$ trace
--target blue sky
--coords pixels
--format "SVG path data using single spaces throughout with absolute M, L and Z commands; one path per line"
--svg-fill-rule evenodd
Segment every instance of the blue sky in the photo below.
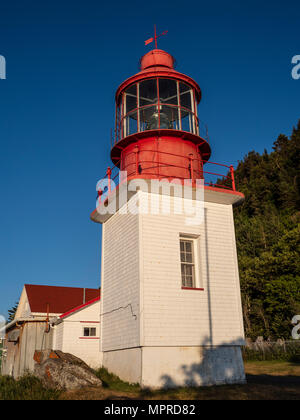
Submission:
M 199 83 L 204 97 L 199 108 L 199 116 L 209 127 L 213 161 L 235 165 L 251 150 L 271 150 L 273 142 L 280 133 L 289 134 L 300 117 L 300 80 L 293 80 L 291 58 L 300 53 L 299 31 L 300 3 L 296 1 L 192 1 L 111 2 L 66 0 L 47 2 L 17 0 L 13 2 L 2 2 L 0 6 L 0 52 L 7 60 L 7 80 L 0 80 L 0 125 L 1 129 L 0 178 L 1 195 L 0 216 L 0 314 L 5 314 L 18 298 L 24 283 L 87 287 L 100 287 L 101 226 L 91 222 L 89 216 L 95 205 L 96 183 L 103 175 L 109 162 L 110 130 L 114 125 L 114 93 L 119 84 L 125 79 L 138 71 L 138 59 L 152 47 L 144 45 L 144 41 L 152 36 L 154 23 L 160 31 L 169 30 L 168 34 L 159 41 L 159 47 L 175 55 L 178 70 L 191 76 Z

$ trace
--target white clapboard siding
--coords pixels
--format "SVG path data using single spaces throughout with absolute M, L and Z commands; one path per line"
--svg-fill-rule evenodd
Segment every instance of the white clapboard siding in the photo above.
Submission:
M 118 212 L 107 221 L 103 227 L 103 244 L 101 293 L 103 297 L 101 307 L 101 322 L 102 334 L 101 346 L 102 351 L 106 351 L 137 347 L 140 343 L 139 338 L 139 232 L 138 215 L 130 214 L 121 214 Z
M 201 225 L 187 225 L 187 216 L 183 214 L 159 215 L 143 214 L 137 215 L 116 213 L 103 226 L 102 301 L 101 309 L 102 335 L 102 351 L 118 350 L 140 346 L 194 346 L 217 345 L 241 345 L 244 338 L 234 228 L 232 206 L 205 202 L 205 216 Z M 180 248 L 179 244 L 180 234 L 193 235 L 197 237 L 198 248 L 197 287 L 205 290 L 182 290 L 181 283 Z M 137 195 L 142 207 L 151 198 L 151 194 L 140 191 Z M 136 321 L 133 314 L 137 316 Z
M 147 214 L 141 216 L 141 229 L 140 244 L 143 263 L 142 286 L 143 318 L 143 346 L 174 346 L 225 345 L 240 344 L 244 338 L 240 298 L 240 289 L 237 266 L 235 236 L 232 214 L 232 206 L 212 203 L 205 203 L 205 215 L 204 222 L 199 226 L 187 226 L 186 221 L 186 215 L 151 215 Z M 179 242 L 180 234 L 199 235 L 198 286 L 205 290 L 181 290 L 180 246 Z

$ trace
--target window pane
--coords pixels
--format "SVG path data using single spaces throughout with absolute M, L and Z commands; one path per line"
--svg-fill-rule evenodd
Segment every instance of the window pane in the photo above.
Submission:
M 193 263 L 193 257 L 192 253 L 187 253 L 185 254 L 186 262 L 190 263 Z
M 95 337 L 96 335 L 96 328 L 90 328 L 90 336 Z
M 181 115 L 182 117 L 181 122 L 182 126 L 182 130 L 188 132 L 193 132 L 192 125 L 192 114 L 181 109 Z
M 181 81 L 180 83 L 180 103 L 181 107 L 184 107 L 189 109 L 192 110 L 191 101 L 191 88 L 183 83 Z
M 193 285 L 193 281 L 192 277 L 186 277 L 186 287 L 192 287 L 190 288 L 194 287 Z
M 175 80 L 167 79 L 159 79 L 159 88 L 160 102 L 163 103 L 178 105 L 177 90 L 177 83 Z
M 125 117 L 125 127 L 126 127 L 125 131 L 124 136 L 128 136 L 129 135 L 137 132 L 137 111 L 134 111 Z
M 185 244 L 186 252 L 187 252 L 191 253 L 192 251 L 192 242 L 190 242 L 186 241 Z
M 191 265 L 185 265 L 185 272 L 186 276 L 191 277 L 193 276 L 193 266 Z
M 84 328 L 84 337 L 88 337 L 89 335 L 89 328 Z
M 159 117 L 158 115 L 157 106 L 149 106 L 151 107 L 147 107 L 140 110 L 140 130 L 143 131 L 155 129 L 159 128 L 158 127 Z
M 133 85 L 128 88 L 125 93 L 126 102 L 126 106 L 125 110 L 126 114 L 131 111 L 137 108 L 137 89 L 136 85 Z
M 179 116 L 178 107 L 169 106 L 163 105 L 162 107 L 161 105 L 160 118 L 160 128 L 165 129 L 179 129 Z
M 141 106 L 150 105 L 157 102 L 157 83 L 156 79 L 149 79 L 151 80 L 146 80 L 140 83 L 139 87 L 140 105 Z

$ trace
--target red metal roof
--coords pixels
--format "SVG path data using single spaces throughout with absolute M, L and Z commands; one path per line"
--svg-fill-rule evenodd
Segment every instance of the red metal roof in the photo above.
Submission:
M 61 314 L 92 300 L 100 297 L 100 289 L 96 289 L 52 286 L 32 285 L 25 284 L 25 287 L 31 311 L 32 312 L 43 313 L 47 313 L 47 307 L 49 304 L 49 313 L 54 313 Z

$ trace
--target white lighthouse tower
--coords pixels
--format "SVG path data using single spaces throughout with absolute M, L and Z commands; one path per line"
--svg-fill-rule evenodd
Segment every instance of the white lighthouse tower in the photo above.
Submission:
M 172 387 L 190 385 L 206 385 L 230 383 L 243 383 L 245 379 L 241 348 L 244 343 L 244 335 L 233 214 L 233 206 L 242 203 L 244 196 L 235 189 L 233 167 L 209 163 L 211 151 L 206 134 L 202 134 L 197 108 L 201 98 L 201 90 L 193 79 L 174 70 L 174 57 L 156 48 L 142 57 L 140 71 L 121 84 L 116 93 L 116 138 L 110 154 L 114 168 L 108 168 L 106 180 L 99 184 L 99 197 L 97 209 L 91 215 L 92 220 L 102 224 L 102 253 L 100 335 L 103 366 L 124 380 L 150 387 Z M 119 169 L 122 173 L 117 182 Z

